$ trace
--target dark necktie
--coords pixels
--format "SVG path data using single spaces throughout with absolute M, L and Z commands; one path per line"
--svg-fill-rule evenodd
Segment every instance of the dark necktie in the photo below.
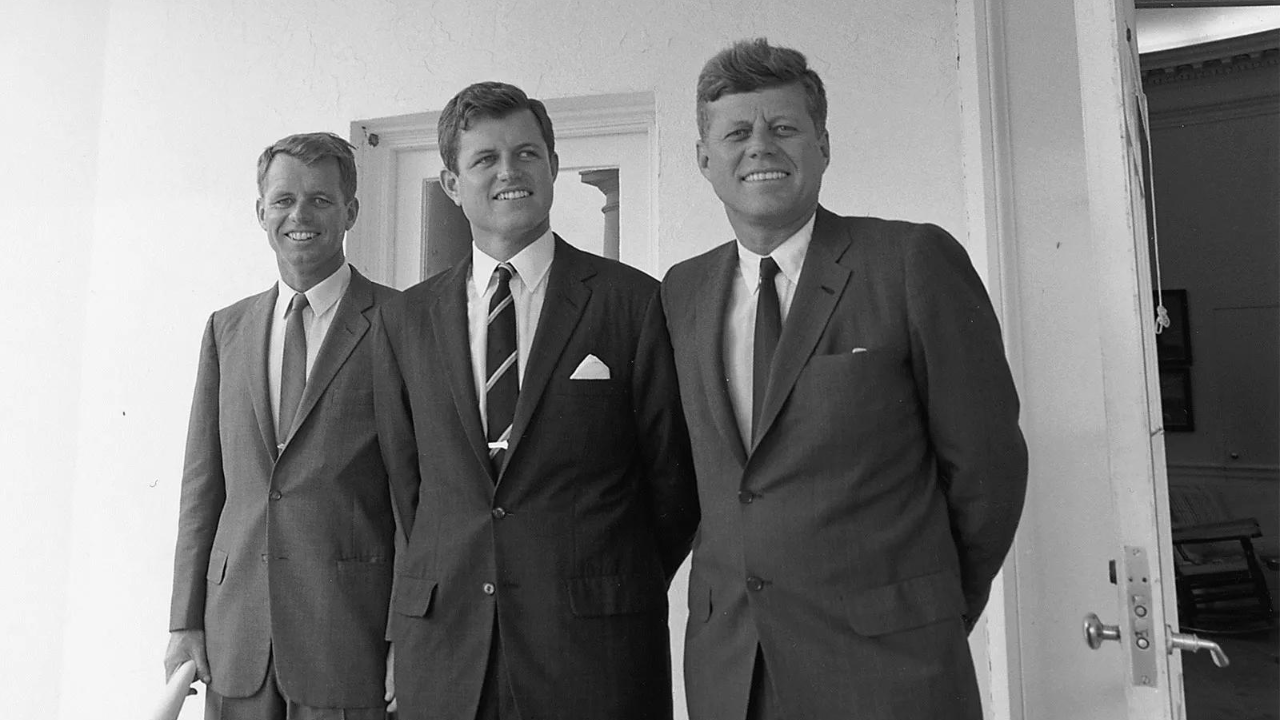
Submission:
M 760 261 L 758 291 L 753 350 L 752 433 L 753 439 L 758 437 L 761 410 L 767 389 L 772 361 L 779 339 L 781 328 L 780 306 L 774 279 L 780 268 L 771 257 L 765 257 Z
M 516 328 L 515 310 L 510 288 L 512 269 L 507 263 L 497 266 L 497 286 L 491 299 L 487 320 L 486 389 L 487 437 L 490 460 L 496 473 L 500 470 L 510 439 L 511 428 L 518 392 Z
M 278 415 L 277 442 L 283 444 L 288 437 L 292 428 L 305 385 L 307 352 L 305 333 L 303 323 L 303 310 L 309 305 L 305 294 L 297 292 L 291 301 L 286 315 L 287 321 L 285 334 L 281 378 L 280 403 Z

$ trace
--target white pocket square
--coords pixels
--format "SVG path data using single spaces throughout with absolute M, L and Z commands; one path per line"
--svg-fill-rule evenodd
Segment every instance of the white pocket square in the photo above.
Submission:
M 867 348 L 863 347 L 856 347 L 852 349 L 851 354 L 855 354 L 864 353 L 868 352 Z
M 592 354 L 588 354 L 582 361 L 570 377 L 571 380 L 607 380 L 611 377 L 609 367 L 602 361 Z

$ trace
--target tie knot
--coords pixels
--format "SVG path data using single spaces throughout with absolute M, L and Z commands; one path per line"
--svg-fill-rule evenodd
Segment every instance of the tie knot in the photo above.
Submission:
M 512 266 L 507 263 L 501 263 L 496 267 L 495 271 L 497 275 L 499 286 L 507 285 L 514 274 Z
M 770 255 L 761 259 L 759 269 L 760 283 L 771 282 L 779 271 L 779 267 L 774 259 Z
M 291 301 L 287 312 L 290 313 L 299 312 L 308 306 L 308 301 L 306 295 L 303 293 L 295 293 L 295 294 Z

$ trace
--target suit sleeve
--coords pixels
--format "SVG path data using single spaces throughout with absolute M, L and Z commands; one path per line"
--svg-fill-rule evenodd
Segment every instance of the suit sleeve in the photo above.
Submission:
M 405 547 L 411 534 L 417 507 L 420 476 L 415 433 L 407 386 L 401 371 L 394 340 L 395 324 L 387 320 L 380 307 L 374 319 L 373 332 L 374 351 L 373 355 L 374 403 L 379 446 L 388 476 L 393 510 L 397 527 L 396 538 L 397 554 Z
M 700 516 L 689 436 L 682 408 L 673 354 L 659 293 L 656 286 L 646 309 L 635 357 L 632 393 L 641 454 L 645 469 L 651 509 L 664 572 L 669 583 L 688 553 Z
M 1018 425 L 1019 401 L 1004 352 L 999 325 L 988 296 L 965 251 L 951 236 L 935 226 L 921 226 L 920 234 L 904 244 L 906 293 L 911 330 L 913 372 L 928 419 L 928 428 L 949 513 L 952 533 L 959 555 L 968 624 L 975 622 L 986 604 L 991 584 L 1010 548 L 1024 502 L 1027 477 L 1027 450 Z
M 404 556 L 412 530 L 418 504 L 420 477 L 416 440 L 408 392 L 394 345 L 395 324 L 389 322 L 380 305 L 375 315 L 372 329 L 373 355 L 374 408 L 379 447 L 387 473 L 392 507 L 396 528 L 394 543 L 397 558 Z M 384 639 L 391 641 L 391 628 L 396 594 L 393 583 Z
M 219 398 L 220 367 L 214 321 L 211 315 L 203 337 L 189 424 L 181 489 L 180 510 L 174 566 L 174 578 L 171 602 L 170 631 L 203 629 L 206 591 L 206 578 L 210 555 L 226 496 L 221 447 Z

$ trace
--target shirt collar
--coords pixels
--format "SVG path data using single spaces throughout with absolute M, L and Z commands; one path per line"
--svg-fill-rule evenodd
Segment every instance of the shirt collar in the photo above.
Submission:
M 349 285 L 352 271 L 349 263 L 344 261 L 336 271 L 304 293 L 315 316 L 323 315 L 340 300 Z M 276 317 L 284 318 L 295 292 L 282 278 L 278 283 L 278 295 L 276 305 Z
M 816 216 L 816 212 L 806 224 L 772 251 L 769 256 L 778 264 L 781 274 L 787 278 L 793 286 L 797 285 L 811 239 Z M 759 283 L 759 265 L 764 256 L 759 255 L 745 247 L 741 242 L 737 242 L 740 272 L 748 287 L 754 293 Z
M 528 291 L 533 291 L 543 282 L 553 261 L 555 246 L 553 233 L 549 228 L 544 234 L 521 250 L 507 262 L 514 267 L 515 273 Z M 473 242 L 472 249 L 472 280 L 477 296 L 484 294 L 499 262 L 481 250 Z

